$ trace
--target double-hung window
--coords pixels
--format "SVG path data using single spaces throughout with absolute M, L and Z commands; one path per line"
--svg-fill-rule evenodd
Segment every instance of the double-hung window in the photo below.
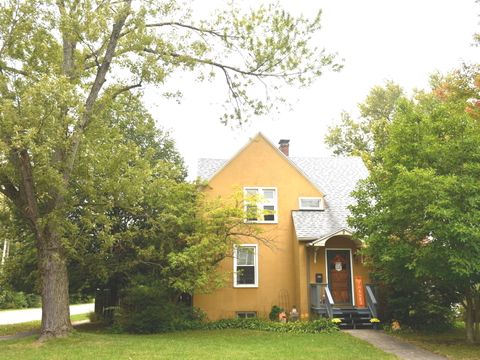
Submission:
M 236 245 L 234 253 L 234 287 L 258 287 L 258 247 L 255 243 L 251 245 Z
M 277 189 L 272 187 L 246 187 L 244 189 L 246 204 L 245 208 L 246 214 L 246 220 L 250 222 L 267 223 L 278 223 L 278 208 Z

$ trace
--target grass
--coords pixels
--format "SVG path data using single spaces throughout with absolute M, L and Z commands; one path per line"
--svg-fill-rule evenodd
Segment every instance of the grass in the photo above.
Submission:
M 393 334 L 418 346 L 436 353 L 444 355 L 451 359 L 460 360 L 467 360 L 480 359 L 480 345 L 475 345 L 467 344 L 465 340 L 465 328 L 463 323 L 457 323 L 453 329 L 444 332 L 410 331 L 402 331 Z
M 14 335 L 20 333 L 32 331 L 40 329 L 41 321 L 37 320 L 39 321 L 34 321 L 15 324 L 0 325 L 0 336 Z M 80 314 L 71 316 L 71 321 L 79 321 L 88 319 L 88 314 Z
M 303 359 L 307 360 L 318 359 L 396 359 L 391 355 L 387 354 L 360 340 L 339 332 L 327 334 L 293 334 L 234 329 L 218 330 L 203 330 L 168 333 L 152 335 L 136 335 L 114 334 L 92 329 L 91 325 L 82 327 L 67 338 L 54 340 L 44 343 L 39 343 L 32 337 L 19 340 L 11 340 L 2 342 L 2 360 L 14 359 L 33 360 L 52 359 L 56 360 L 67 359 L 71 360 L 92 358 L 97 360 L 108 359 L 207 359 L 211 360 L 222 359 Z

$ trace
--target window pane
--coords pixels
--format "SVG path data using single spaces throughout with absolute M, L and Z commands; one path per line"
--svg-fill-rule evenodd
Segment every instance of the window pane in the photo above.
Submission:
M 258 218 L 258 209 L 256 205 L 247 205 L 246 208 L 246 213 L 247 221 L 256 221 Z
M 253 266 L 237 266 L 237 284 L 251 284 L 251 285 L 255 284 L 255 267 Z
M 263 191 L 263 195 L 265 199 L 265 202 L 269 203 L 273 203 L 275 196 L 275 190 L 273 189 L 264 189 Z
M 320 199 L 301 199 L 301 207 L 304 208 L 319 208 L 320 206 Z
M 241 247 L 237 248 L 237 265 L 248 265 L 252 266 L 255 265 L 255 248 L 251 247 Z
M 258 189 L 246 189 L 247 196 L 256 196 L 258 193 Z
M 265 205 L 264 208 L 264 221 L 275 221 L 275 207 L 272 205 Z

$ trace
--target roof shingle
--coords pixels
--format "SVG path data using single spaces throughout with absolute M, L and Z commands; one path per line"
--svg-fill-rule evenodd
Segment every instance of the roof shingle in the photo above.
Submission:
M 303 171 L 310 181 L 325 192 L 325 211 L 291 211 L 298 240 L 309 240 L 321 238 L 342 229 L 348 229 L 347 218 L 349 214 L 348 206 L 354 203 L 354 199 L 350 195 L 355 188 L 358 181 L 367 177 L 369 173 L 360 157 L 326 157 L 320 158 L 290 157 L 290 159 L 299 169 Z M 223 167 L 227 160 L 223 159 L 199 159 L 198 176 L 204 180 L 208 180 Z

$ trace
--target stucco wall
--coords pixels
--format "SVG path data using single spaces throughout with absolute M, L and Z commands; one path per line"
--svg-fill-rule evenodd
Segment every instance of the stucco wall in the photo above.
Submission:
M 217 290 L 210 294 L 194 294 L 194 305 L 205 311 L 210 319 L 234 317 L 237 311 L 256 311 L 260 317 L 267 317 L 273 304 L 288 308 L 295 304 L 302 315 L 308 316 L 306 265 L 306 254 L 304 244 L 299 245 L 294 236 L 294 232 L 291 211 L 298 209 L 298 198 L 302 196 L 322 196 L 320 192 L 262 137 L 258 136 L 215 176 L 211 179 L 207 192 L 209 196 L 227 198 L 234 192 L 245 187 L 276 187 L 278 199 L 278 224 L 263 224 L 259 225 L 264 231 L 264 235 L 271 239 L 271 247 L 259 243 L 259 279 L 258 288 L 233 288 L 233 263 L 231 258 L 221 262 L 221 269 L 229 274 L 225 287 Z M 244 243 L 257 243 L 250 239 L 246 239 Z

